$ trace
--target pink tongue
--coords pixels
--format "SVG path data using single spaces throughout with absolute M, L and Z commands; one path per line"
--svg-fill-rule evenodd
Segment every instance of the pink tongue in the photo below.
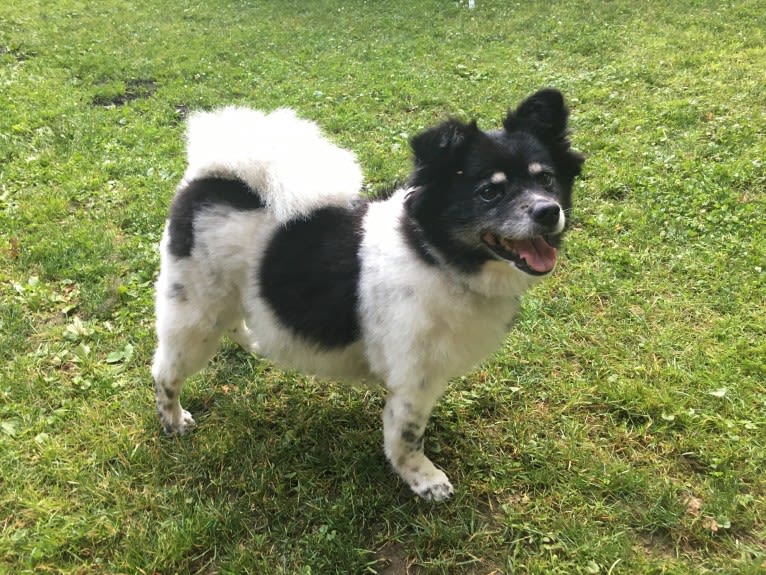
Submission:
M 516 240 L 513 242 L 515 250 L 520 256 L 524 258 L 528 266 L 533 270 L 537 272 L 544 273 L 550 272 L 555 266 L 557 254 L 557 250 L 551 246 L 541 237 L 537 237 L 525 240 Z

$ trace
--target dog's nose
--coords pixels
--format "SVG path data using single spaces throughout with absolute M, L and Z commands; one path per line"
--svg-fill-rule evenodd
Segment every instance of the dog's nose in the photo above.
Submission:
M 531 211 L 531 218 L 537 223 L 549 227 L 553 227 L 559 222 L 561 214 L 561 208 L 557 203 L 552 202 L 548 203 L 541 203 L 534 206 Z

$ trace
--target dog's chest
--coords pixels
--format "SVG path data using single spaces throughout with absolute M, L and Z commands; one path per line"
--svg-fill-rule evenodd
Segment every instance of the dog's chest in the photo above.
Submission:
M 406 243 L 398 229 L 402 213 L 400 198 L 395 196 L 387 202 L 371 205 L 365 225 L 365 236 L 361 246 L 360 313 L 367 356 L 373 373 L 385 377 L 393 372 L 401 374 L 401 378 L 426 377 L 441 379 L 462 375 L 495 351 L 502 343 L 519 308 L 519 298 L 527 284 L 505 280 L 506 275 L 493 268 L 487 271 L 493 281 L 479 282 L 479 288 L 491 287 L 482 292 L 448 270 L 421 261 Z M 495 281 L 497 275 L 502 281 Z
M 495 351 L 502 343 L 519 307 L 518 298 L 481 296 L 428 273 L 418 279 L 418 273 L 413 270 L 407 277 L 413 281 L 408 285 L 392 286 L 383 281 L 382 274 L 374 281 L 363 282 L 362 306 L 368 357 L 373 371 L 384 377 L 391 372 L 401 372 L 403 377 L 431 378 L 441 380 L 462 375 Z
M 434 367 L 444 370 L 447 377 L 461 375 L 496 351 L 502 344 L 519 309 L 518 299 L 505 297 L 488 298 L 468 292 L 458 296 L 454 296 L 438 301 L 430 302 L 432 325 L 423 341 L 430 342 L 425 347 L 430 348 L 426 353 L 435 359 Z

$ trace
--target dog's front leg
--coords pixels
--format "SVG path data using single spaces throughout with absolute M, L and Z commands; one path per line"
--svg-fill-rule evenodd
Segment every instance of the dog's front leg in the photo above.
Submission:
M 453 488 L 445 473 L 436 467 L 424 454 L 424 435 L 426 426 L 438 394 L 429 394 L 425 389 L 413 394 L 407 389 L 407 393 L 393 392 L 389 395 L 384 411 L 384 442 L 386 455 L 396 471 L 415 493 L 427 500 L 441 501 L 453 495 Z

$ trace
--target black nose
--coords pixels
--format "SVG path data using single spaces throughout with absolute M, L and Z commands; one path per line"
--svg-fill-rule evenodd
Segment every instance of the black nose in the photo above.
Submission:
M 559 222 L 561 207 L 556 203 L 541 203 L 534 206 L 531 211 L 531 217 L 536 223 L 547 226 L 553 226 Z

